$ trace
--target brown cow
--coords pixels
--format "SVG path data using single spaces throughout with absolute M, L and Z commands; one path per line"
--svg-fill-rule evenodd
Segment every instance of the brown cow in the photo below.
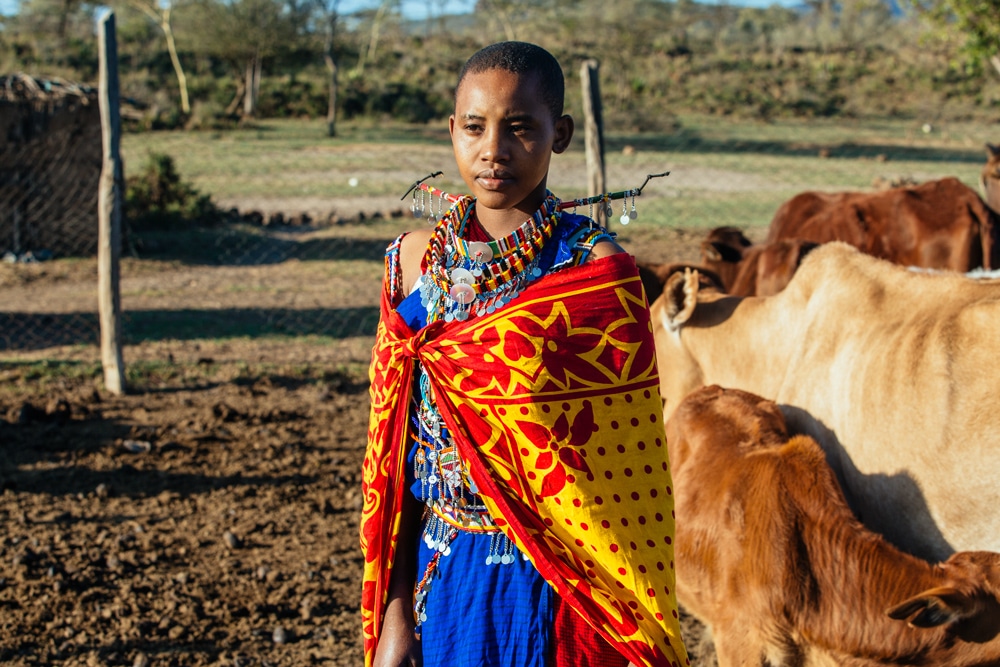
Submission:
M 981 171 L 979 184 L 983 198 L 984 197 L 987 204 L 994 212 L 1000 212 L 1000 146 L 986 143 L 987 157 L 987 162 Z
M 654 302 L 662 292 L 663 286 L 671 275 L 688 269 L 697 271 L 703 288 L 724 290 L 724 286 L 720 277 L 708 268 L 699 265 L 681 262 L 677 263 L 653 263 L 637 262 L 638 272 L 646 294 L 648 303 Z
M 806 254 L 819 244 L 799 239 L 782 239 L 774 242 L 754 244 L 737 228 L 728 226 L 712 229 L 701 244 L 701 262 L 719 277 L 726 292 L 738 296 L 770 295 L 778 292 L 785 287 Z
M 899 187 L 873 192 L 803 192 L 782 204 L 772 219 L 766 240 L 772 242 L 782 239 L 801 239 L 818 243 L 844 241 L 868 254 L 903 265 L 965 272 L 978 267 L 989 269 L 999 266 L 995 238 L 998 225 L 996 215 L 976 192 L 957 179 L 949 177 L 910 187 Z
M 782 239 L 774 242 L 756 244 L 746 249 L 733 282 L 726 291 L 736 296 L 763 296 L 776 294 L 786 287 L 805 256 L 820 244 L 800 239 Z
M 790 437 L 777 404 L 746 392 L 709 386 L 689 394 L 667 423 L 666 434 L 674 484 L 676 523 L 675 561 L 677 596 L 682 605 L 711 628 L 720 667 L 759 665 L 763 667 L 827 665 L 875 666 L 894 665 L 982 666 L 1000 664 L 1000 554 L 991 552 L 959 552 L 937 566 L 899 551 L 880 536 L 864 528 L 851 513 L 819 446 L 808 436 Z
M 744 235 L 739 228 L 731 226 L 724 226 L 712 229 L 701 243 L 701 262 L 721 278 L 724 288 L 728 291 L 734 283 L 746 250 L 752 246 L 752 241 Z

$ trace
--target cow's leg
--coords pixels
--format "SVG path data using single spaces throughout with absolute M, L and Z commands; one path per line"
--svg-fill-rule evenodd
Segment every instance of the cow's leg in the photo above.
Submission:
M 712 634 L 715 646 L 718 667 L 770 667 L 766 657 L 763 644 L 753 638 L 753 632 L 746 623 L 742 628 L 738 622 L 732 625 L 712 627 Z

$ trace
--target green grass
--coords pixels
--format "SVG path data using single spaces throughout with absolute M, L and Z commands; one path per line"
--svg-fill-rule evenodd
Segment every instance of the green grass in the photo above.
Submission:
M 620 191 L 640 184 L 647 174 L 670 170 L 671 176 L 649 184 L 639 201 L 641 224 L 703 229 L 722 224 L 765 226 L 780 203 L 805 189 L 868 189 L 875 178 L 909 177 L 921 181 L 951 175 L 975 187 L 985 156 L 984 143 L 1000 139 L 993 125 L 965 121 L 932 127 L 929 132 L 913 121 L 788 120 L 772 123 L 681 115 L 679 130 L 662 134 L 628 135 L 608 129 L 605 136 L 607 188 Z M 340 123 L 340 137 L 326 138 L 323 121 L 281 120 L 262 122 L 250 129 L 194 133 L 170 132 L 127 135 L 122 145 L 127 165 L 142 165 L 144 152 L 164 152 L 174 157 L 182 177 L 205 193 L 230 200 L 254 197 L 329 197 L 402 195 L 414 180 L 436 169 L 447 173 L 435 183 L 446 190 L 459 191 L 462 185 L 446 172 L 454 169 L 445 125 Z M 554 159 L 550 186 L 563 197 L 587 195 L 583 132 L 580 128 L 569 152 Z M 359 179 L 356 188 L 347 183 L 352 175 Z M 634 154 L 622 153 L 625 146 L 634 147 Z
M 0 361 L 0 380 L 5 386 L 8 393 L 27 399 L 47 396 L 54 390 L 65 389 L 68 385 L 95 384 L 102 376 L 100 362 L 49 359 L 31 360 L 23 360 L 12 358 Z

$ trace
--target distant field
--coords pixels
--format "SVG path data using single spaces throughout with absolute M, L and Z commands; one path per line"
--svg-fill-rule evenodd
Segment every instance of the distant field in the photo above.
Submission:
M 805 189 L 869 189 L 876 178 L 925 180 L 952 175 L 975 187 L 985 156 L 984 143 L 1000 141 L 1000 128 L 982 123 L 958 123 L 925 128 L 908 121 L 815 121 L 766 123 L 682 116 L 679 130 L 665 135 L 622 135 L 609 130 L 605 138 L 608 188 L 617 191 L 640 185 L 647 174 L 670 171 L 670 177 L 650 182 L 638 201 L 641 224 L 696 230 L 727 223 L 747 228 L 765 226 L 779 203 Z M 338 138 L 327 138 L 321 121 L 263 121 L 253 129 L 191 133 L 171 132 L 126 135 L 123 144 L 127 175 L 138 172 L 150 151 L 172 155 L 182 176 L 224 206 L 287 213 L 306 211 L 322 216 L 331 211 L 342 217 L 409 207 L 399 199 L 413 181 L 433 171 L 445 172 L 435 183 L 447 191 L 461 192 L 445 126 L 341 124 Z M 587 181 L 581 129 L 568 153 L 554 158 L 550 187 L 563 198 L 584 196 Z

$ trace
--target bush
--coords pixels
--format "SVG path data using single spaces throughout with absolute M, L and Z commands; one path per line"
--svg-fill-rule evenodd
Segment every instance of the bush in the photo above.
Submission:
M 172 157 L 165 154 L 151 153 L 144 171 L 139 175 L 127 178 L 124 208 L 125 218 L 134 232 L 155 229 L 174 229 L 194 226 L 215 224 L 221 220 L 223 214 L 211 201 L 210 196 L 199 193 L 191 184 L 182 181 L 177 171 Z

